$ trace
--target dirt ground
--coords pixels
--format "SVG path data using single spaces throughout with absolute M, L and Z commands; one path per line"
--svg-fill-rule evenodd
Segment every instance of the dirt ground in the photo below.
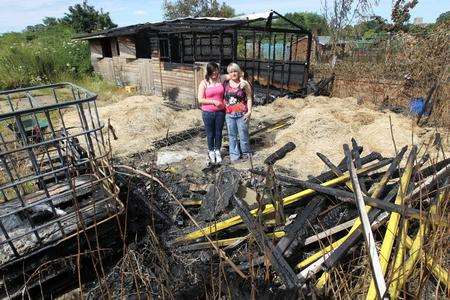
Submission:
M 253 163 L 259 165 L 271 153 L 289 141 L 295 142 L 297 148 L 276 165 L 290 170 L 303 179 L 308 175 L 317 175 L 324 169 L 324 165 L 316 155 L 316 151 L 323 153 L 336 163 L 342 159 L 343 155 L 342 145 L 355 138 L 367 154 L 374 150 L 385 156 L 394 156 L 395 149 L 391 133 L 389 117 L 392 121 L 392 130 L 397 150 L 406 145 L 428 143 L 436 129 L 416 127 L 411 117 L 388 111 L 380 111 L 365 104 L 358 104 L 356 98 L 330 98 L 321 96 L 302 99 L 291 99 L 281 98 L 268 105 L 255 107 L 252 115 L 251 128 L 262 122 L 274 122 L 291 114 L 294 118 L 292 125 L 275 131 L 266 136 L 263 147 L 256 147 Z M 175 133 L 194 126 L 202 125 L 200 110 L 190 110 L 176 111 L 163 105 L 162 98 L 154 96 L 132 96 L 118 102 L 106 105 L 100 105 L 99 110 L 100 117 L 105 123 L 109 119 L 117 134 L 118 140 L 111 140 L 114 156 L 124 157 L 150 149 L 153 141 L 163 138 L 168 133 Z M 206 141 L 202 138 L 196 138 L 173 146 L 161 149 L 157 153 L 157 160 L 162 162 L 171 157 L 178 161 L 199 169 L 204 168 L 206 164 Z M 449 155 L 448 132 L 441 132 L 445 143 L 444 148 Z M 249 163 L 236 164 L 236 168 L 249 168 Z

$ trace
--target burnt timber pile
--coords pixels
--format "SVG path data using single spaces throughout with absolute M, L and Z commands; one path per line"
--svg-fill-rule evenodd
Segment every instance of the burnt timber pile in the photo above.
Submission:
M 437 239 L 444 244 L 448 242 L 444 233 L 448 225 L 447 220 L 449 159 L 436 161 L 427 154 L 420 154 L 416 146 L 401 148 L 396 157 L 386 158 L 375 152 L 363 155 L 363 148 L 353 139 L 351 148 L 344 144 L 343 160 L 335 166 L 324 154 L 316 153 L 330 170 L 306 181 L 274 172 L 273 165 L 296 146 L 289 143 L 268 157 L 264 168 L 239 171 L 226 166 L 214 171 L 214 182 L 149 169 L 145 172 L 125 165 L 116 165 L 119 173 L 143 180 L 144 191 L 155 194 L 151 197 L 156 224 L 165 224 L 153 232 L 150 225 L 148 236 L 138 242 L 109 277 L 114 279 L 103 285 L 103 289 L 130 294 L 140 293 L 171 297 L 206 297 L 215 290 L 214 297 L 241 298 L 262 298 L 321 297 L 330 296 L 335 281 L 339 283 L 337 276 L 347 275 L 346 282 L 349 286 L 362 286 L 357 296 L 371 299 L 415 295 L 426 293 L 412 290 L 409 283 L 415 272 L 423 267 L 427 274 L 422 283 L 425 289 L 443 297 L 448 291 L 448 274 L 446 266 L 435 257 Z M 130 271 L 139 265 L 143 266 L 140 271 L 150 275 L 128 283 L 126 288 L 119 286 L 120 270 Z M 97 297 L 102 285 L 96 285 L 91 292 Z

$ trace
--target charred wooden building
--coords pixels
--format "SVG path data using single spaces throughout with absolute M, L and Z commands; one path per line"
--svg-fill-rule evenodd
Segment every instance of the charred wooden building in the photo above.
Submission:
M 87 40 L 90 44 L 92 64 L 95 71 L 107 79 L 122 85 L 137 85 L 142 93 L 155 94 L 186 105 L 195 105 L 197 86 L 204 76 L 204 65 L 210 61 L 215 61 L 221 66 L 222 72 L 226 72 L 226 66 L 231 62 L 237 62 L 260 94 L 279 93 L 301 93 L 306 84 L 309 64 L 311 43 L 311 33 L 274 11 L 228 19 L 222 18 L 184 18 L 156 23 L 145 23 L 76 36 L 77 40 Z M 306 55 L 302 60 L 292 56 L 291 46 L 304 37 L 308 39 Z M 287 26 L 277 26 L 277 22 L 272 21 L 276 18 L 283 18 Z

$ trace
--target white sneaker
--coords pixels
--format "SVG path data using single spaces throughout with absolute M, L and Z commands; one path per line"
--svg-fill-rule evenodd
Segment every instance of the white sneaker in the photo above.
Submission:
M 208 154 L 209 158 L 211 163 L 214 164 L 216 163 L 216 156 L 215 151 L 209 151 Z
M 222 162 L 222 158 L 221 155 L 220 150 L 216 150 L 214 151 L 215 155 L 215 160 L 217 164 L 220 164 Z

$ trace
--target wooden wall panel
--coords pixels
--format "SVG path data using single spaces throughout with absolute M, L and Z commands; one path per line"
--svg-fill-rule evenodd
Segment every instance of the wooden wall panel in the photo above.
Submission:
M 134 38 L 129 36 L 121 36 L 117 38 L 119 49 L 120 57 L 124 58 L 128 58 L 135 59 L 136 57 L 136 47 Z

